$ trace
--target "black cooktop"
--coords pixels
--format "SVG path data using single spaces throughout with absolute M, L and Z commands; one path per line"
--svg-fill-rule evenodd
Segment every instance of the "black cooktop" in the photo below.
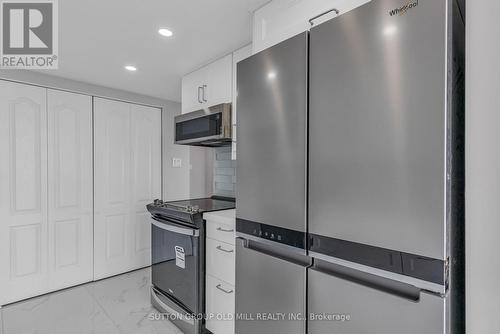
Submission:
M 179 220 L 185 223 L 195 224 L 202 221 L 202 213 L 207 212 L 234 209 L 235 207 L 235 199 L 226 197 L 213 196 L 209 198 L 203 198 L 164 202 L 160 200 L 156 200 L 152 203 L 147 205 L 148 211 L 155 217 L 159 219 L 174 219 Z

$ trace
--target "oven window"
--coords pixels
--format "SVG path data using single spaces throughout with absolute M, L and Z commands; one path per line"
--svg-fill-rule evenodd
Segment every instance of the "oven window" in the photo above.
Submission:
M 165 294 L 173 297 L 188 310 L 194 313 L 198 312 L 198 291 L 199 261 L 200 257 L 199 250 L 199 237 L 189 236 L 169 231 L 152 225 L 152 282 L 154 286 Z
M 221 115 L 222 114 L 219 113 L 177 123 L 176 126 L 176 141 L 188 140 L 189 139 L 219 135 L 220 135 L 221 131 Z

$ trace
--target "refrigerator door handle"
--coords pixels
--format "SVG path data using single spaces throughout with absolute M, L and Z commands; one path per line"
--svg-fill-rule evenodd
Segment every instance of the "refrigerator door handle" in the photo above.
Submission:
M 304 254 L 297 252 L 290 252 L 290 250 L 281 246 L 275 245 L 271 245 L 268 243 L 262 243 L 258 240 L 244 239 L 239 236 L 236 240 L 237 242 L 241 242 L 244 248 L 251 250 L 255 252 L 276 258 L 286 261 L 291 262 L 304 267 L 309 267 L 313 261 L 309 257 Z M 263 240 L 264 242 L 267 240 Z
M 313 17 L 308 20 L 311 26 L 315 25 L 314 24 L 314 20 L 315 20 L 323 16 L 332 12 L 335 12 L 336 15 L 339 15 L 340 11 L 338 9 L 334 8 L 332 8 Z
M 316 259 L 314 265 L 309 269 L 326 275 L 337 277 L 337 278 L 361 285 L 403 298 L 409 301 L 418 303 L 420 300 L 420 294 L 422 290 L 412 285 L 359 271 L 354 269 L 331 263 Z

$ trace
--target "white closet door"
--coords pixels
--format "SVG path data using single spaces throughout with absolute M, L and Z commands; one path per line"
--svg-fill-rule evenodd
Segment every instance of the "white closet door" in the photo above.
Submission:
M 138 268 L 151 265 L 151 230 L 150 215 L 146 208 L 146 204 L 150 203 L 157 198 L 161 198 L 161 110 L 157 108 L 148 107 L 137 105 L 131 105 L 132 143 L 133 178 L 131 195 L 131 221 L 133 225 L 133 234 L 131 259 L 133 268 Z
M 48 100 L 48 176 L 49 180 L 48 187 L 48 240 L 49 290 L 61 289 L 93 280 L 93 237 L 92 148 L 92 97 L 83 95 L 53 90 L 48 90 L 47 96 Z
M 47 132 L 46 89 L 37 87 L 0 81 L 0 243 L 0 305 L 45 293 L 48 285 L 47 250 Z
M 127 271 L 130 267 L 130 261 L 128 249 L 130 249 L 130 228 L 131 162 L 130 131 L 130 107 L 127 103 L 95 98 L 94 103 L 94 204 L 95 208 L 94 219 L 94 278 L 99 279 Z
M 145 205 L 161 195 L 161 118 L 159 109 L 140 106 L 127 103 L 94 98 L 94 185 L 95 207 L 94 230 L 94 278 L 98 279 L 150 265 L 151 259 L 150 226 Z

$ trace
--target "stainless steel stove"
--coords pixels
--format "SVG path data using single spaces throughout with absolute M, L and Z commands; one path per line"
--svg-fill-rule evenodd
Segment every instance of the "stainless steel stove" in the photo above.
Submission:
M 170 320 L 185 333 L 197 334 L 204 332 L 204 324 L 203 317 L 205 310 L 204 288 L 205 284 L 205 226 L 203 218 L 203 212 L 235 209 L 235 198 L 215 197 L 166 202 L 157 199 L 146 207 L 151 214 L 152 232 L 152 284 L 151 297 L 152 303 L 159 311 L 168 314 Z

